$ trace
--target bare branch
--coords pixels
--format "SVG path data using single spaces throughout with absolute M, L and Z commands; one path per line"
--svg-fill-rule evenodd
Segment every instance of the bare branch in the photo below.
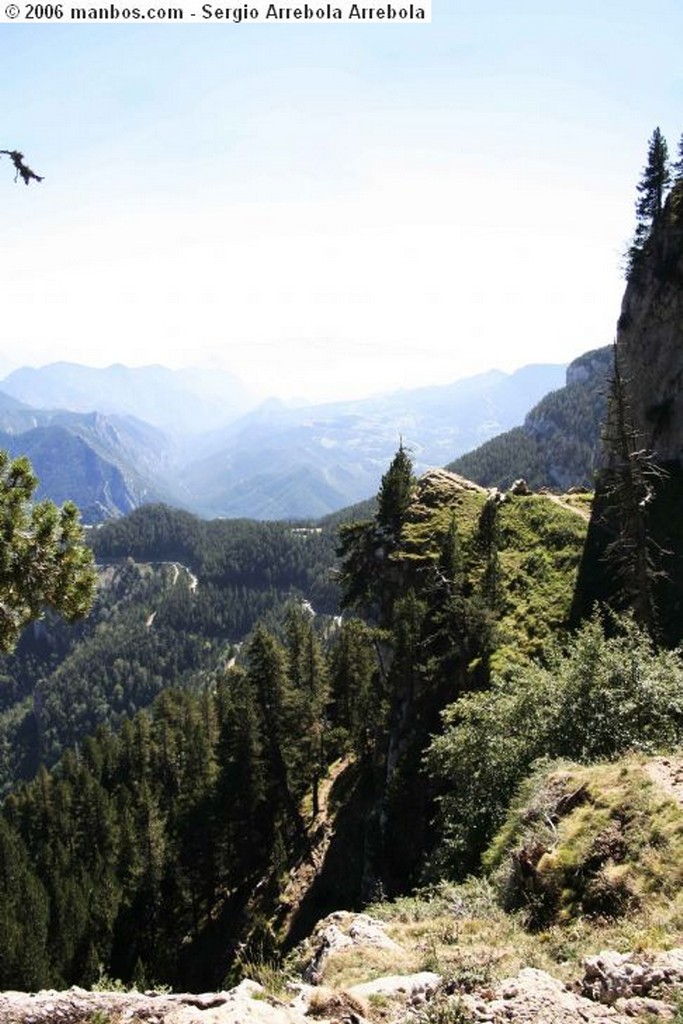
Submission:
M 0 150 L 0 154 L 8 155 L 12 161 L 16 170 L 15 179 L 15 183 L 20 175 L 26 185 L 28 185 L 31 179 L 41 182 L 44 178 L 35 173 L 24 161 L 24 156 L 20 151 Z

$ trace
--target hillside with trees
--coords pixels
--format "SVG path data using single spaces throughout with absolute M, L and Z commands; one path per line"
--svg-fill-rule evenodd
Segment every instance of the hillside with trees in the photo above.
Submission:
M 610 346 L 587 353 L 572 362 L 567 370 L 567 381 L 564 387 L 550 393 L 531 409 L 521 425 L 494 438 L 450 463 L 448 468 L 488 487 L 508 488 L 515 479 L 523 478 L 534 490 L 545 487 L 561 491 L 574 487 L 593 488 L 601 457 L 601 434 L 607 407 L 608 382 L 612 369 L 612 351 Z
M 252 521 L 205 521 L 165 506 L 148 506 L 87 534 L 98 564 L 99 583 L 89 618 L 69 628 L 50 615 L 25 632 L 16 650 L 0 669 L 4 684 L 0 698 L 0 787 L 5 789 L 21 778 L 31 778 L 39 764 L 51 766 L 66 748 L 76 745 L 102 725 L 118 726 L 169 687 L 198 684 L 203 675 L 229 662 L 258 620 L 278 621 L 287 605 L 305 602 L 322 615 L 333 616 L 338 610 L 338 591 L 330 575 L 337 534 L 333 526 L 306 528 L 285 523 L 259 524 Z

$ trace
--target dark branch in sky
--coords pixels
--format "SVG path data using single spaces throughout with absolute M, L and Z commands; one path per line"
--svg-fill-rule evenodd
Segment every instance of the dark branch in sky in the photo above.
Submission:
M 42 181 L 43 177 L 35 173 L 24 161 L 24 156 L 20 151 L 0 150 L 0 154 L 4 154 L 9 156 L 13 163 L 16 171 L 15 178 L 15 183 L 20 175 L 27 186 L 32 178 L 37 181 Z

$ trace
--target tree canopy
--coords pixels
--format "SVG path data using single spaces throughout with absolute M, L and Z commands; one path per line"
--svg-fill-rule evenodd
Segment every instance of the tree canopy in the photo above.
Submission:
M 667 143 L 658 126 L 654 131 L 649 141 L 647 163 L 644 169 L 642 177 L 637 187 L 638 197 L 636 204 L 636 213 L 640 223 L 648 229 L 658 221 L 662 211 L 667 187 L 670 183 L 671 179 L 669 164 L 669 156 Z
M 631 274 L 653 231 L 660 222 L 672 176 L 667 142 L 658 126 L 653 132 L 648 144 L 647 161 L 637 187 L 636 212 L 636 227 L 633 240 L 627 252 L 627 273 Z
M 49 499 L 33 503 L 37 480 L 26 458 L 12 460 L 5 452 L 0 452 L 0 650 L 8 651 L 13 648 L 24 626 L 41 616 L 50 607 L 70 622 L 83 615 L 90 609 L 96 580 L 92 552 L 85 544 L 76 506 L 68 501 L 60 510 Z

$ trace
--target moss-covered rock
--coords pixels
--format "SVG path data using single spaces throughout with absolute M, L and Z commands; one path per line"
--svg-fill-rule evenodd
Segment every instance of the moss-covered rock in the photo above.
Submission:
M 679 895 L 683 878 L 683 807 L 653 780 L 643 759 L 630 758 L 589 767 L 567 764 L 538 772 L 528 780 L 484 857 L 506 909 L 523 909 L 529 926 L 537 928 L 587 917 L 609 919 L 638 912 L 646 902 L 651 913 L 658 904 L 670 906 Z

